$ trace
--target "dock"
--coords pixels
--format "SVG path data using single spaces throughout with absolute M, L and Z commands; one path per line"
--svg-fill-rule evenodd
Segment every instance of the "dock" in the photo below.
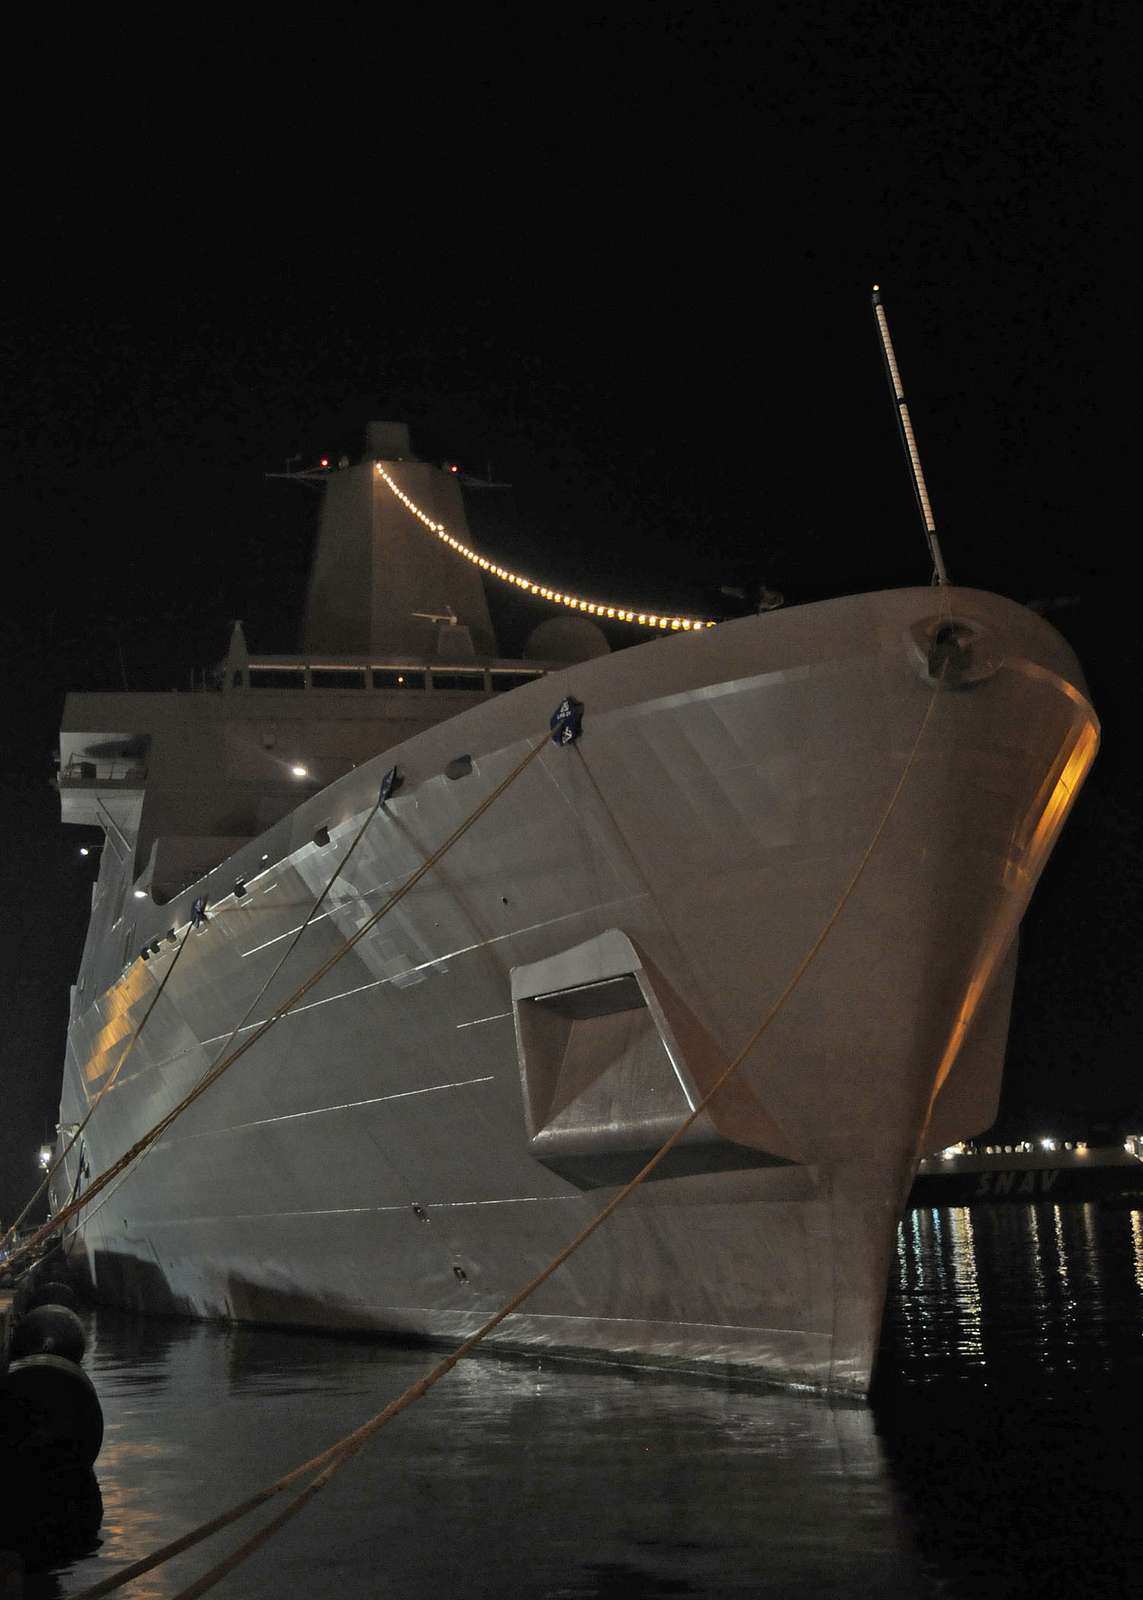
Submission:
M 920 1163 L 908 1201 L 910 1208 L 920 1206 L 1039 1201 L 1066 1202 L 1101 1201 L 1143 1207 L 1143 1138 L 1130 1137 L 1121 1146 L 1089 1146 L 1085 1143 L 1047 1139 L 1005 1145 L 961 1146 L 925 1157 Z

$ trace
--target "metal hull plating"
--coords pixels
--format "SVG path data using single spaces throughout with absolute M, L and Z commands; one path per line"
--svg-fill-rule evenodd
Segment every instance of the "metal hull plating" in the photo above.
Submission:
M 251 1028 L 336 950 L 542 737 L 554 705 L 569 692 L 586 705 L 582 741 L 542 753 L 432 872 L 82 1217 L 73 1244 L 101 1294 L 146 1310 L 447 1338 L 469 1333 L 573 1236 L 758 1027 L 827 925 L 888 809 L 889 817 L 851 898 L 684 1158 L 641 1188 L 494 1337 L 506 1346 L 594 1352 L 862 1393 L 871 1380 L 893 1236 L 919 1154 L 986 1126 L 998 1091 L 1018 921 L 1095 747 L 1095 726 L 1071 652 L 1039 618 L 995 597 L 951 590 L 948 604 L 975 629 L 977 674 L 955 688 L 934 688 L 916 639 L 938 609 L 932 590 L 903 590 L 777 613 L 585 663 L 478 706 L 357 767 L 230 858 L 207 881 L 212 920 L 189 937 L 161 1001 L 68 1165 L 105 1169 L 198 1080 L 246 1014 L 373 804 L 381 774 L 396 762 L 405 784 L 369 826 L 331 900 L 246 1020 Z M 574 1161 L 546 1160 L 525 1115 L 530 1076 L 549 1069 L 530 1057 L 511 975 L 605 938 L 627 940 L 675 1023 L 662 1068 L 601 1064 L 592 1093 L 612 1108 L 610 1128 L 585 1120 Z M 169 944 L 73 1015 L 60 1124 L 75 1125 L 125 1050 L 175 953 Z M 197 884 L 167 907 L 145 906 L 135 935 L 140 943 L 186 925 Z M 472 773 L 453 781 L 444 770 L 460 754 L 472 756 Z

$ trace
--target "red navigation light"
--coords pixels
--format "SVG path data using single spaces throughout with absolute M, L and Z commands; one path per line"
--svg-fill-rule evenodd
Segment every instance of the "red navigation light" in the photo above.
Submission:
M 460 469 L 457 464 L 453 463 L 449 466 L 449 471 L 454 474 L 458 474 Z
M 329 462 L 329 458 L 322 457 L 320 461 L 320 468 L 328 468 L 330 463 Z

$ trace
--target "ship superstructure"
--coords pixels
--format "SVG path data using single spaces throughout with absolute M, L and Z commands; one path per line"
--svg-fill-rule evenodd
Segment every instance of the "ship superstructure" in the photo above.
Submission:
M 259 657 L 236 629 L 218 690 L 193 694 L 72 694 L 60 746 L 64 820 L 102 825 L 107 837 L 71 1019 L 60 1119 L 65 1136 L 132 1049 L 56 1181 L 56 1200 L 117 1159 L 239 1038 L 342 946 L 539 742 L 545 747 L 455 848 L 80 1219 L 73 1246 L 100 1294 L 141 1309 L 445 1338 L 467 1334 L 561 1247 L 684 1118 L 754 1032 L 808 952 L 813 960 L 741 1067 L 647 1184 L 494 1336 L 504 1344 L 739 1372 L 858 1393 L 870 1383 L 895 1228 L 919 1158 L 987 1127 L 998 1095 L 1020 917 L 1097 746 L 1097 726 L 1072 652 L 1042 619 L 1012 602 L 964 588 L 897 589 L 683 630 L 614 654 L 580 626 L 547 657 L 499 658 L 478 569 L 426 526 L 445 526 L 470 550 L 459 489 L 446 471 L 415 459 L 403 428 L 373 426 L 364 462 L 329 475 L 300 655 Z M 569 696 L 583 705 L 583 737 L 562 748 L 547 740 L 551 712 Z M 293 940 L 360 833 L 319 915 Z M 377 810 L 378 785 L 396 768 L 401 783 Z

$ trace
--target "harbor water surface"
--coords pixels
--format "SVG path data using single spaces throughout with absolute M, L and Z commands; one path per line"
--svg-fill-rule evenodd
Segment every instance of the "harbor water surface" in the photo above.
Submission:
M 901 1227 L 874 1400 L 867 1406 L 725 1382 L 619 1368 L 488 1355 L 466 1361 L 378 1437 L 314 1502 L 216 1590 L 220 1595 L 348 1600 L 382 1594 L 401 1600 L 508 1595 L 558 1600 L 684 1596 L 911 1597 L 1119 1596 L 1143 1592 L 1143 1503 L 1138 1465 L 1143 1435 L 1143 1212 L 1043 1204 L 911 1211 Z M 377 1411 L 432 1364 L 431 1351 L 282 1331 L 130 1318 L 103 1310 L 91 1315 L 88 1367 L 102 1398 L 107 1436 L 96 1469 L 104 1516 L 87 1552 L 28 1580 L 29 1597 L 67 1597 L 277 1478 Z M 255 1518 L 124 1590 L 129 1597 L 171 1597 L 240 1540 Z

